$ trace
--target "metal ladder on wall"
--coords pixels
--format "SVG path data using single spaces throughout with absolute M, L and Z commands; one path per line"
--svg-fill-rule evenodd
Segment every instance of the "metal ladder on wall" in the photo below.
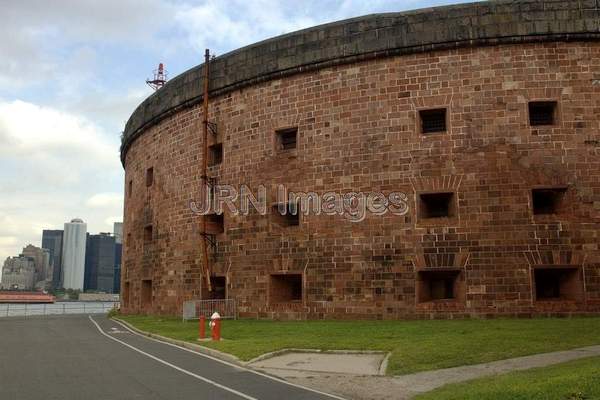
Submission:
M 214 190 L 216 183 L 216 178 L 208 176 L 208 143 L 209 131 L 215 137 L 217 133 L 217 124 L 208 120 L 209 94 L 210 64 L 210 51 L 206 48 L 205 53 L 203 91 L 202 121 L 203 133 L 203 154 L 202 191 L 201 195 L 203 199 L 211 199 L 214 194 Z M 216 235 L 209 233 L 207 228 L 208 222 L 208 214 L 202 215 L 201 230 L 203 255 L 204 275 L 208 291 L 212 292 L 211 278 L 210 280 L 211 273 L 209 252 L 209 248 L 216 252 Z M 210 193 L 205 192 L 210 189 Z

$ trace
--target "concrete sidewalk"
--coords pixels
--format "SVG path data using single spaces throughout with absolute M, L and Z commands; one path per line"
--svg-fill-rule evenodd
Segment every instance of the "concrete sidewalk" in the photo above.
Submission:
M 380 352 L 320 352 L 298 351 L 291 351 L 286 353 L 249 363 L 251 367 L 265 371 L 275 375 L 281 375 L 308 376 L 312 373 L 328 373 L 358 375 L 385 375 L 385 367 L 386 353 Z
M 480 364 L 423 372 L 401 376 L 391 377 L 309 372 L 298 369 L 296 371 L 280 369 L 264 369 L 268 372 L 295 383 L 333 392 L 352 399 L 365 400 L 400 400 L 409 399 L 418 394 L 433 390 L 447 384 L 466 381 L 487 376 L 547 366 L 587 357 L 600 356 L 600 346 L 591 346 L 584 348 L 526 356 Z

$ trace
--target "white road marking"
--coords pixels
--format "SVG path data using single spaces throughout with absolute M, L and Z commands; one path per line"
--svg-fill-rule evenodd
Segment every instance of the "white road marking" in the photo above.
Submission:
M 222 360 L 218 358 L 205 354 L 180 346 L 144 335 L 142 335 L 119 321 L 113 319 L 113 322 L 117 323 L 130 332 L 145 339 L 150 340 L 166 345 L 174 347 L 180 350 L 186 351 L 202 357 L 207 358 L 220 363 L 237 369 L 246 371 L 263 377 L 283 384 L 298 388 L 315 393 L 337 400 L 347 400 L 345 398 L 300 385 L 292 383 L 276 377 L 248 368 Z
M 177 366 L 141 350 L 127 343 L 105 333 L 96 321 L 90 316 L 89 317 L 90 321 L 94 324 L 101 334 L 112 340 L 113 340 L 125 346 L 158 362 L 197 379 L 204 382 L 212 385 L 241 397 L 248 400 L 259 400 L 255 398 L 250 396 L 231 388 L 225 386 L 199 375 L 184 369 Z
M 112 327 L 109 329 L 111 329 L 109 333 L 112 334 L 129 334 L 129 331 L 120 330 L 116 327 Z

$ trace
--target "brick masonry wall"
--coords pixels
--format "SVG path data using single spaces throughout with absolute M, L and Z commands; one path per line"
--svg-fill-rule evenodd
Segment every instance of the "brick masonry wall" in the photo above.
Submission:
M 218 125 L 218 136 L 210 140 L 224 143 L 223 163 L 209 172 L 222 184 L 267 185 L 273 203 L 276 184 L 285 184 L 293 191 L 384 191 L 402 191 L 409 196 L 409 212 L 405 215 L 370 216 L 356 224 L 340 216 L 302 216 L 300 227 L 278 227 L 270 215 L 235 216 L 225 211 L 225 233 L 218 235 L 213 265 L 215 274 L 227 277 L 229 296 L 237 299 L 241 315 L 265 318 L 414 318 L 513 315 L 559 315 L 600 312 L 600 43 L 581 41 L 465 48 L 383 58 L 330 67 L 260 83 L 212 98 L 209 118 Z M 126 189 L 122 283 L 130 282 L 124 312 L 180 313 L 183 301 L 202 296 L 200 218 L 192 214 L 188 202 L 200 198 L 202 139 L 200 107 L 183 108 L 150 127 L 131 144 L 125 155 Z M 541 266 L 578 266 L 581 295 L 571 300 L 536 301 L 533 286 L 534 268 Z M 417 302 L 419 270 L 454 269 L 460 273 L 457 300 Z M 419 192 L 455 192 L 456 216 L 432 221 L 418 218 L 416 201 Z M 302 302 L 275 304 L 269 299 L 269 275 L 276 273 L 303 273 L 304 285 Z M 533 215 L 530 190 L 542 186 L 567 186 L 562 208 L 557 215 Z M 448 132 L 428 135 L 419 132 L 418 109 L 448 107 Z M 557 100 L 557 122 L 554 126 L 530 127 L 527 103 L 532 100 Z M 274 150 L 275 129 L 298 126 L 298 149 L 285 155 Z M 142 280 L 152 280 L 152 305 L 141 305 Z M 154 183 L 146 188 L 146 169 L 154 168 Z M 144 226 L 152 224 L 152 240 L 144 240 Z

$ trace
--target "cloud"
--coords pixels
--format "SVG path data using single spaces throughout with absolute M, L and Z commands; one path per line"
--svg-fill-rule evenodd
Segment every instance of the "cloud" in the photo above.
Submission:
M 85 156 L 90 152 L 97 154 L 101 154 L 103 159 L 109 159 L 113 149 L 102 139 L 99 130 L 90 122 L 80 117 L 53 109 L 18 100 L 6 102 L 0 102 L 0 131 L 4 139 L 11 141 L 12 148 L 0 148 L 4 153 L 13 154 L 17 151 L 27 154 L 34 152 L 45 151 L 58 152 L 72 151 Z
M 100 87 L 89 88 L 72 96 L 65 97 L 61 97 L 62 103 L 60 107 L 74 111 L 96 121 L 100 121 L 105 129 L 110 129 L 116 137 L 123 129 L 129 117 L 135 108 L 153 91 L 140 80 L 140 84 L 136 88 L 114 92 L 115 91 Z
M 113 170 L 119 167 L 118 160 L 118 140 L 109 141 L 97 126 L 83 118 L 50 108 L 17 100 L 9 102 L 0 102 L 0 155 L 2 159 L 0 165 L 11 166 L 22 171 L 27 171 L 29 179 L 50 184 L 55 188 L 61 187 L 67 189 L 72 185 L 83 182 L 82 177 L 91 172 L 98 173 L 105 169 Z M 43 165 L 43 168 L 35 168 L 34 164 Z M 19 177 L 19 182 L 24 177 Z
M 54 81 L 64 76 L 74 77 L 71 71 L 64 69 L 70 57 L 80 51 L 79 47 L 87 47 L 97 44 L 116 44 L 122 46 L 151 46 L 155 42 L 152 38 L 160 36 L 169 19 L 163 17 L 173 13 L 171 3 L 161 0 L 67 0 L 48 2 L 44 0 L 21 0 L 2 5 L 2 24 L 0 24 L 0 35 L 4 38 L 0 43 L 0 52 L 3 56 L 3 67 L 0 71 L 0 82 L 3 86 L 15 88 L 43 84 L 48 81 Z
M 123 193 L 100 193 L 94 195 L 87 200 L 86 203 L 87 206 L 93 208 L 114 208 L 123 206 Z
M 287 8 L 282 3 L 263 0 L 251 2 L 240 0 L 234 0 L 225 2 L 217 0 L 208 0 L 199 5 L 183 5 L 175 14 L 175 19 L 180 27 L 187 32 L 187 38 L 191 46 L 198 50 L 211 47 L 221 52 L 227 51 L 237 47 L 249 44 L 268 37 L 300 29 L 314 25 L 316 20 L 306 15 L 295 15 L 292 19 Z
M 112 230 L 115 222 L 122 222 L 123 218 L 123 216 L 122 215 L 118 216 L 114 215 L 116 216 L 112 216 L 108 217 L 104 220 L 105 226 L 110 227 L 112 232 Z
M 119 221 L 123 218 L 110 216 L 122 215 L 122 193 L 118 192 L 122 188 L 123 173 L 118 154 L 119 141 L 117 135 L 109 135 L 94 123 L 81 116 L 19 100 L 9 101 L 0 101 L 0 194 L 0 260 L 19 253 L 21 248 L 28 243 L 40 246 L 42 229 L 62 229 L 64 222 L 78 216 L 86 221 L 90 232 L 107 231 L 106 219 L 110 217 Z
M 429 1 L 415 0 L 374 0 L 370 1 L 348 0 L 341 1 L 327 0 L 281 1 L 265 0 L 233 0 L 227 1 L 208 0 L 199 2 L 189 2 L 179 5 L 174 14 L 178 27 L 187 34 L 187 42 L 198 52 L 207 47 L 222 53 L 262 40 L 283 34 L 325 23 L 372 13 L 395 12 L 437 4 L 451 3 L 455 0 L 433 0 Z

